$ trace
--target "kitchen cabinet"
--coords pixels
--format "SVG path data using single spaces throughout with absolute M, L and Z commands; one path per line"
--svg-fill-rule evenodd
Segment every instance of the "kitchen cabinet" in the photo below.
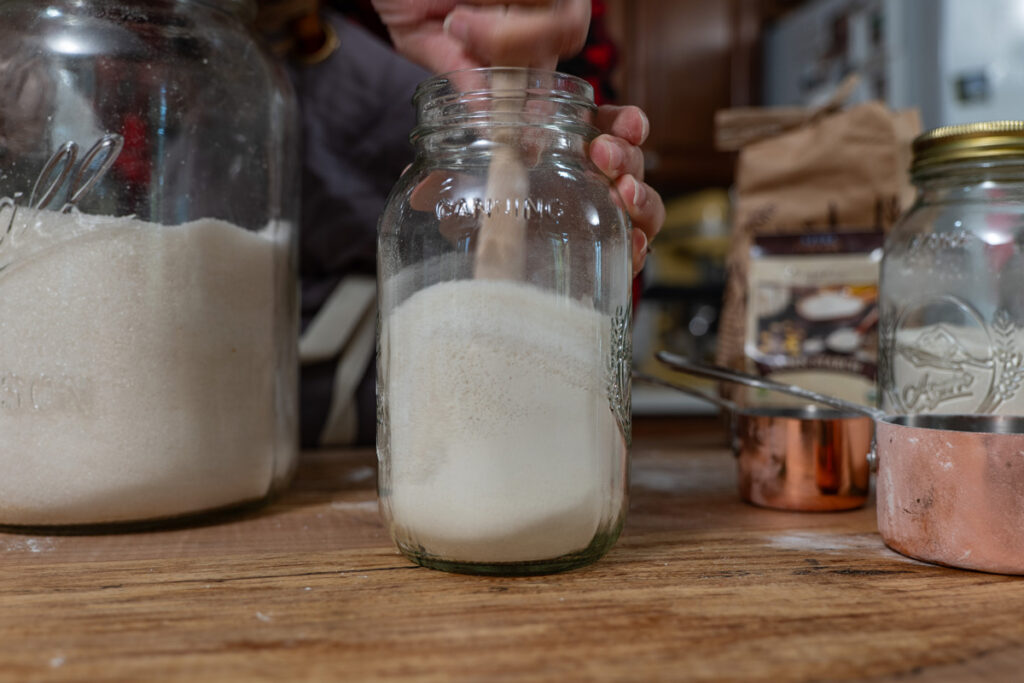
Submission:
M 735 155 L 714 150 L 714 113 L 721 108 L 757 105 L 760 101 L 761 79 L 760 41 L 763 27 L 796 2 L 748 0 L 607 0 L 607 28 L 619 47 L 619 62 L 615 77 L 620 102 L 636 104 L 649 113 L 652 129 L 646 148 L 648 181 L 666 196 L 707 187 L 727 187 L 732 180 Z

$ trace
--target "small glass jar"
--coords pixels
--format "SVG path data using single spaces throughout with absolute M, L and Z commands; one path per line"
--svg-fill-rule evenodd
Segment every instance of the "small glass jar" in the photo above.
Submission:
M 928 132 L 915 139 L 912 175 L 919 192 L 915 204 L 887 236 L 880 280 L 879 385 L 883 409 L 896 414 L 1024 414 L 1024 257 L 1020 251 L 1024 240 L 1024 123 L 1010 121 L 951 126 Z
M 165 520 L 264 500 L 288 481 L 296 461 L 296 309 L 293 226 L 297 218 L 296 106 L 284 75 L 261 50 L 247 26 L 256 6 L 247 0 L 0 0 L 0 524 L 11 526 L 92 526 Z
M 418 124 L 412 135 L 418 157 L 394 188 L 379 225 L 378 435 L 379 489 L 382 514 L 399 549 L 416 563 L 443 570 L 489 574 L 537 574 L 574 568 L 596 560 L 612 546 L 624 522 L 630 430 L 630 245 L 627 220 L 616 192 L 585 153 L 594 134 L 592 88 L 580 79 L 553 72 L 497 68 L 453 73 L 425 81 L 417 90 Z

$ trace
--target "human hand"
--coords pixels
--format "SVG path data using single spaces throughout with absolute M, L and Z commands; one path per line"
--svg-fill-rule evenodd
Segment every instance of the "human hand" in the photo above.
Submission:
M 594 164 L 610 179 L 617 189 L 616 201 L 621 197 L 621 207 L 629 215 L 633 228 L 631 237 L 633 274 L 637 274 L 643 269 L 651 242 L 662 228 L 665 218 L 665 208 L 659 193 L 643 181 L 644 173 L 643 154 L 640 146 L 649 134 L 649 122 L 640 107 L 604 105 L 598 109 L 595 125 L 601 133 L 589 145 L 589 155 Z M 442 190 L 448 176 L 445 172 L 434 172 L 427 175 L 413 190 L 410 201 L 414 208 L 421 211 L 432 211 L 437 197 Z M 441 226 L 441 232 L 453 240 L 476 227 L 476 219 L 458 219 L 453 217 L 446 219 L 448 224 Z M 477 180 L 465 180 L 470 186 Z
M 589 157 L 614 184 L 633 224 L 632 241 L 632 258 L 634 275 L 642 270 L 649 250 L 649 244 L 660 230 L 665 220 L 665 207 L 659 194 L 650 186 L 643 182 L 644 174 L 643 151 L 639 148 L 649 134 L 649 122 L 642 110 L 634 106 L 622 106 L 604 105 L 599 108 L 595 123 L 601 134 L 590 143 Z
M 397 50 L 408 58 L 437 73 L 488 66 L 519 66 L 553 69 L 559 58 L 575 55 L 584 46 L 590 19 L 591 0 L 433 0 L 373 0 L 374 8 L 387 27 Z

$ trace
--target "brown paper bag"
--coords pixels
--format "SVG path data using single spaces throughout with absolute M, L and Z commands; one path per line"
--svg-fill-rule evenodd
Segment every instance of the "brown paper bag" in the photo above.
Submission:
M 748 273 L 752 243 L 759 236 L 886 231 L 909 205 L 914 196 L 908 173 L 911 160 L 911 140 L 921 130 L 917 110 L 893 112 L 880 102 L 870 102 L 837 111 L 837 101 L 845 97 L 841 91 L 827 106 L 816 110 L 780 109 L 722 111 L 716 117 L 717 137 L 721 146 L 741 149 L 736 174 L 733 236 L 727 263 L 728 275 L 717 349 L 717 363 L 741 369 L 752 369 L 744 350 L 747 320 Z

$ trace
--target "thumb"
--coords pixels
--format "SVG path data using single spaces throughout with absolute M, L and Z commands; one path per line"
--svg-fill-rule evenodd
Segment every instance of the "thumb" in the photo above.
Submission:
M 589 23 L 590 2 L 559 2 L 548 6 L 538 7 L 468 6 L 462 5 L 453 10 L 445 20 L 445 31 L 454 39 L 461 43 L 465 52 L 484 65 L 519 66 L 553 69 L 560 57 L 571 56 L 582 48 Z

